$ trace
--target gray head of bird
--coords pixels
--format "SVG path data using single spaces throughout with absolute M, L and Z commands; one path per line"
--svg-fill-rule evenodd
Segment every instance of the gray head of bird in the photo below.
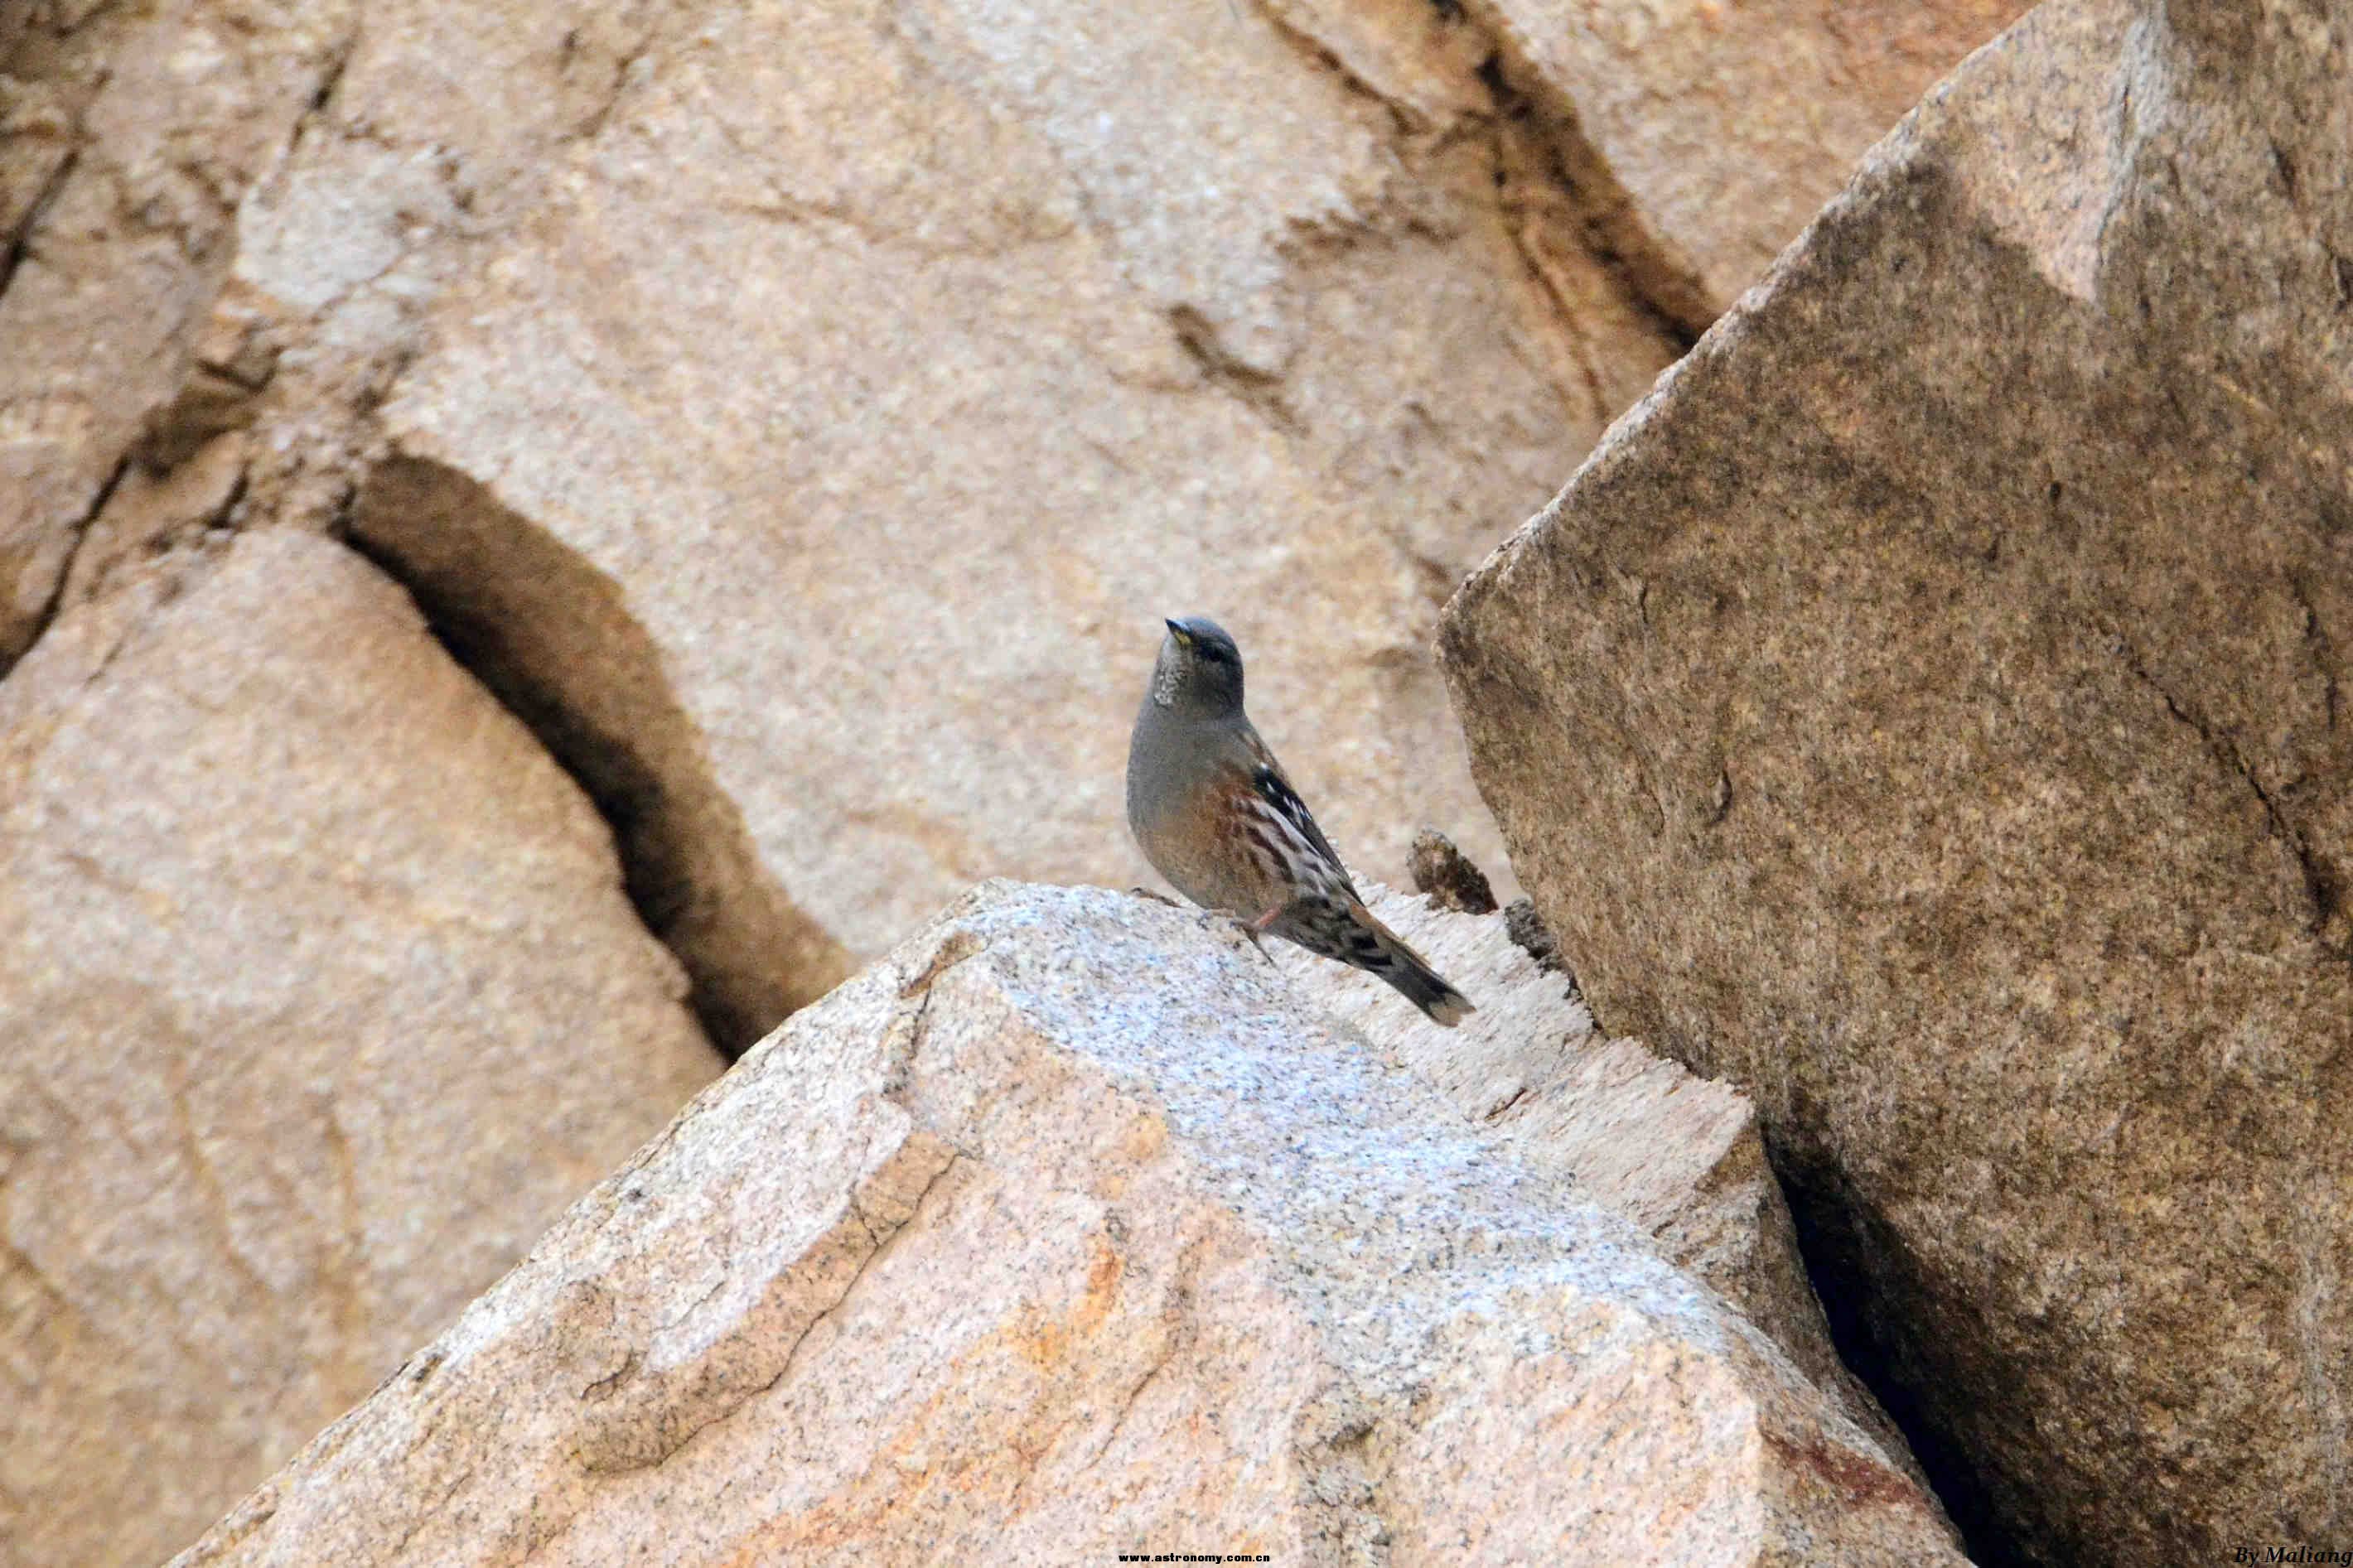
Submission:
M 1243 704 L 1244 678 L 1241 659 L 1235 640 L 1220 626 L 1205 617 L 1193 616 L 1166 620 L 1167 632 L 1160 649 L 1151 688 L 1151 700 L 1177 715 L 1189 718 L 1215 719 L 1240 713 Z

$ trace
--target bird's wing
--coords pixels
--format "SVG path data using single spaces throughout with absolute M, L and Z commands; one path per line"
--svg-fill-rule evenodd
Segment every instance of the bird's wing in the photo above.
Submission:
M 1269 748 L 1252 729 L 1244 737 L 1250 754 L 1251 786 L 1261 799 L 1297 837 L 1314 851 L 1330 878 L 1353 899 L 1357 897 L 1342 859 L 1324 834 Z

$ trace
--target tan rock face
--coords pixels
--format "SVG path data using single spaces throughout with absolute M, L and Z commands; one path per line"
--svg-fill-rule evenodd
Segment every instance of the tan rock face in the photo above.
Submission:
M 2341 1139 L 2353 1022 L 2353 937 L 2343 894 L 2353 862 L 2353 737 L 2339 694 L 2353 607 L 2353 536 L 2342 457 L 2353 434 L 2345 280 L 2353 244 L 2345 12 L 2307 26 L 2251 5 L 2147 10 L 2085 3 L 2045 7 L 1933 98 L 1783 261 L 1451 607 L 1443 650 L 1486 796 L 1499 806 L 1518 867 L 1602 1016 L 1756 1096 L 1780 1166 L 1865 1294 L 1871 1328 L 1978 1493 L 1979 1524 L 2040 1561 L 2180 1563 L 2247 1540 L 2328 1541 L 2348 1528 L 2340 1449 L 2353 1322 L 2341 1285 L 2353 1247 Z
M 178 1562 L 184 1563 L 622 1562 L 1082 1560 L 1141 1550 L 1260 1551 L 1281 1562 L 1496 1563 L 1957 1563 L 1932 1504 L 1759 1333 L 1552 1170 L 1522 1159 L 1314 1010 L 1250 949 L 1184 912 L 1115 893 L 991 885 L 776 1034 L 551 1231 L 527 1262 Z
M 0 21 L 0 669 L 25 650 L 53 611 L 79 530 L 112 488 L 134 443 L 173 423 L 166 412 L 183 388 L 235 387 L 202 353 L 203 328 L 230 255 L 237 203 L 292 135 L 349 20 L 349 4 L 284 5 L 260 0 L 170 0 L 136 6 L 71 5 L 12 6 L 16 26 Z
M 1126 733 L 1165 614 L 1214 612 L 1242 638 L 1262 721 L 1342 844 L 1394 875 L 1419 825 L 1434 821 L 1500 866 L 1426 650 L 1439 597 L 1674 352 L 1671 342 L 1580 246 L 1574 216 L 1543 205 L 1529 131 L 1505 116 L 1427 6 L 1350 16 L 1348 39 L 1419 64 L 1356 89 L 1295 32 L 1336 23 L 1129 8 L 1026 10 L 940 0 L 882 25 L 857 7 L 761 5 L 717 9 L 652 47 L 597 131 L 566 159 L 543 205 L 436 309 L 432 347 L 403 378 L 385 416 L 394 452 L 361 486 L 357 530 L 452 625 L 527 628 L 530 646 L 494 649 L 495 678 L 590 735 L 665 800 L 729 800 L 743 895 L 800 910 L 822 936 L 870 955 L 990 871 L 1127 883 L 1142 875 L 1118 803 Z M 696 887 L 720 943 L 775 927 Z M 757 1000 L 716 1010 L 753 1035 L 776 1016 Z
M 58 612 L 79 601 L 124 554 L 121 486 L 174 471 L 213 436 L 251 428 L 237 488 L 216 521 L 322 527 L 340 511 L 378 438 L 373 413 L 399 367 L 414 354 L 427 305 L 529 206 L 563 146 L 592 132 L 651 42 L 659 8 L 634 3 L 583 10 L 550 0 L 461 6 L 440 0 L 290 4 L 283 0 L 180 0 L 128 6 L 69 1 L 11 6 L 0 20 L 0 661 L 12 661 Z
M 1653 304 L 1696 331 L 1726 309 L 1848 178 L 1858 159 L 1945 74 L 2029 7 L 2019 0 L 1875 0 L 1823 6 L 1810 0 L 1655 0 L 1602 5 L 1588 0 L 1462 0 L 1498 41 L 1501 64 L 1539 112 L 1564 120 L 1584 149 L 1577 171 L 1594 188 L 1593 215 L 1602 233 L 1638 272 Z
M 0 688 L 9 937 L 0 1019 L 33 1030 L 0 1104 L 11 1365 L 44 1390 L 16 1417 L 67 1437 L 0 1458 L 0 1560 L 152 1555 L 278 1457 L 503 1262 L 551 1207 L 708 1068 L 616 890 L 600 830 L 577 795 L 341 548 L 224 542 L 280 531 L 347 537 L 424 598 L 436 635 L 536 731 L 613 826 L 629 904 L 686 967 L 693 1005 L 725 1045 L 750 1041 L 987 872 L 1134 881 L 1117 801 L 1122 746 L 1163 613 L 1219 613 L 1249 646 L 1256 710 L 1340 843 L 1393 878 L 1425 823 L 1504 871 L 1427 651 L 1440 599 L 1685 342 L 1564 100 L 1502 17 L 1424 0 L 1247 0 L 1209 18 L 1192 7 L 636 4 L 62 0 L 0 6 L 0 669 L 37 648 Z M 52 1081 L 104 1109 L 114 1142 L 81 1132 Z M 1765 1190 L 1725 1177 L 1736 1210 Z
M 1556 18 L 1523 6 L 1285 0 L 1230 6 L 1209 26 L 1188 6 L 1022 6 L 929 0 L 883 22 L 847 5 L 284 5 L 272 0 L 178 0 L 157 7 L 43 6 L 2 34 L 8 136 L 0 160 L 0 661 L 148 545 L 215 525 L 328 527 L 353 510 L 375 550 L 619 823 L 633 896 L 691 972 L 697 1008 L 725 1044 L 746 1044 L 983 874 L 1134 881 L 1116 804 L 1120 747 L 1160 616 L 1204 610 L 1232 623 L 1251 653 L 1262 716 L 1340 842 L 1393 880 L 1425 823 L 1504 868 L 1428 653 L 1438 602 L 1775 248 L 1849 160 L 1989 17 L 1956 0 L 1911 23 L 1802 17 Z M 1759 50 L 1804 61 L 1767 94 L 1739 60 Z
M 180 574 L 143 573 L 60 620 L 0 690 L 0 1563 L 147 1564 L 184 1544 L 508 1267 L 545 1224 L 719 1068 L 679 1001 L 683 980 L 622 898 L 608 835 L 575 787 L 429 637 L 401 593 L 341 546 L 285 532 L 243 537 Z

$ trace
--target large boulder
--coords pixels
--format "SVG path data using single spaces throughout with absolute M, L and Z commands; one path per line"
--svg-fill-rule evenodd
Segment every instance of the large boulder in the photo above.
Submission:
M 508 1268 L 548 1222 L 720 1069 L 681 1002 L 683 978 L 625 900 L 607 828 L 526 731 L 446 657 L 399 590 L 340 545 L 284 532 L 244 536 L 126 578 L 58 622 L 0 689 L 0 1563 L 148 1564 L 185 1544 Z
M 2353 1165 L 2334 1131 L 2353 1103 L 2353 731 L 2341 696 L 2353 624 L 2353 11 L 2070 0 L 2044 7 L 1967 66 L 1874 153 L 1853 184 L 1451 605 L 1442 652 L 1486 797 L 1498 807 L 1516 864 L 1602 1018 L 1753 1094 L 1824 1267 L 1853 1285 L 1868 1335 L 1947 1462 L 1965 1528 L 2039 1561 L 2168 1563 L 2221 1558 L 2229 1542 L 2341 1540 L 2350 1522 L 2342 1453 L 2353 1330 Z
M 1224 923 L 1110 891 L 989 885 L 780 1030 L 548 1233 L 526 1262 L 177 1562 L 182 1564 L 448 1563 L 1104 1561 L 1130 1552 L 1248 1552 L 1286 1562 L 1905 1564 L 1959 1563 L 1935 1503 L 1761 1333 L 1557 1171 L 1526 1161 L 1317 1011 Z

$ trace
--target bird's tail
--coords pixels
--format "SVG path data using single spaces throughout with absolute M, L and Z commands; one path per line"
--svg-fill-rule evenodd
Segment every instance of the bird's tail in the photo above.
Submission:
M 1342 942 L 1343 951 L 1335 956 L 1382 979 L 1413 1003 L 1435 1023 L 1451 1029 L 1476 1007 L 1441 976 L 1412 947 L 1372 915 L 1360 901 L 1349 900 L 1350 927 Z

